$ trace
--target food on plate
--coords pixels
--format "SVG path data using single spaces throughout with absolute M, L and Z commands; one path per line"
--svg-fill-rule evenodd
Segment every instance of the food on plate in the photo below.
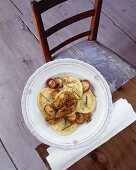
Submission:
M 57 88 L 57 87 L 61 88 L 63 85 L 63 80 L 62 79 L 58 77 L 59 78 L 53 78 L 55 79 L 52 78 L 48 79 L 46 83 L 49 88 Z
M 91 86 L 89 81 L 87 80 L 81 80 L 82 85 L 83 89 L 83 93 L 88 91 L 90 89 L 90 85 Z
M 86 91 L 88 92 L 83 93 L 81 100 L 77 103 L 77 111 L 81 113 L 86 113 L 93 112 L 94 108 L 95 110 L 96 102 L 96 98 L 91 90 Z
M 81 81 L 73 76 L 64 76 L 63 79 L 63 85 L 64 83 L 63 87 L 64 85 L 63 89 L 67 91 L 72 91 L 70 92 L 74 93 L 77 98 L 81 98 L 83 93 L 83 89 Z
M 60 119 L 58 119 L 60 120 L 56 123 L 52 125 L 53 130 L 58 134 L 61 135 L 66 136 L 64 135 L 68 135 L 72 133 L 78 128 L 78 124 L 76 122 L 72 123 L 71 122 L 66 120 L 67 119 L 62 118 Z
M 38 100 L 37 101 L 39 109 L 43 112 L 44 110 L 45 105 L 51 105 L 53 102 L 53 97 L 52 93 L 53 89 L 47 88 L 45 88 L 41 90 L 38 96 Z
M 49 78 L 46 82 L 45 88 L 40 91 L 38 95 L 37 102 L 39 108 L 43 114 L 47 123 L 51 125 L 53 130 L 60 135 L 68 135 L 74 132 L 81 124 L 90 122 L 91 121 L 92 113 L 94 110 L 96 106 L 96 97 L 92 91 L 92 86 L 88 80 L 80 80 L 73 76 L 69 75 L 65 75 L 60 77 Z

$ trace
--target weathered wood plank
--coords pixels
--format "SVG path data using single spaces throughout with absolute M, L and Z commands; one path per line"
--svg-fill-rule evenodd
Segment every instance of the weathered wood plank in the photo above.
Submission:
M 35 148 L 39 143 L 31 134 L 26 127 L 22 116 L 21 105 L 21 98 L 23 89 L 26 82 L 29 77 L 42 63 L 42 58 L 40 52 L 39 46 L 37 41 L 20 19 L 16 17 L 16 19 L 5 22 L 0 24 L 0 84 L 0 99 L 1 103 L 0 112 L 0 121 L 1 119 L 0 128 L 1 138 L 5 146 L 12 158 L 16 165 L 18 169 L 25 169 L 34 170 L 41 169 L 39 170 L 45 169 L 42 162 L 39 158 L 38 154 L 36 153 Z
M 14 165 L 10 159 L 6 151 L 1 142 L 0 143 L 0 169 L 3 170 L 10 170 L 8 169 L 12 170 L 16 170 L 15 166 Z
M 0 0 L 0 22 L 3 22 L 11 19 L 21 15 L 20 11 L 12 4 L 10 0 Z
M 136 167 L 136 163 L 135 165 L 134 159 L 136 155 L 136 149 L 133 150 L 134 147 L 135 149 L 135 144 L 132 140 L 136 140 L 136 135 L 132 132 L 130 128 L 127 128 L 104 144 L 86 156 L 71 167 L 70 166 L 69 170 L 79 169 L 86 170 L 92 169 L 93 170 L 99 169 L 98 170 L 106 169 L 113 170 L 111 169 L 122 170 L 126 170 L 135 169 Z M 127 135 L 127 140 L 126 138 Z
M 102 13 L 101 16 L 99 31 L 98 37 L 98 41 L 99 41 L 106 46 L 114 51 L 123 58 L 129 62 L 133 65 L 136 66 L 136 59 L 135 55 L 136 51 L 136 45 L 135 41 L 131 40 L 135 37 L 130 35 L 135 33 L 136 23 L 135 17 L 131 17 L 131 15 L 135 15 L 134 9 L 130 9 L 132 8 L 132 4 L 134 3 L 134 0 L 130 1 L 118 1 L 120 2 L 109 1 L 105 0 L 102 7 L 102 12 L 103 10 L 105 14 Z M 127 15 L 128 18 L 132 18 L 130 20 L 131 24 L 129 26 L 129 19 L 126 19 L 125 16 L 122 16 L 119 9 L 122 8 L 123 10 L 123 6 L 125 3 L 126 9 L 128 4 L 129 8 L 128 6 L 129 13 Z M 118 27 L 115 25 L 119 25 L 120 20 L 122 20 L 125 24 L 122 28 L 122 30 Z M 126 24 L 129 28 L 129 30 L 127 33 L 133 38 L 128 37 L 124 32 L 123 30 L 127 29 Z M 117 19 L 120 18 L 120 19 L 117 23 Z M 92 2 L 94 2 L 94 0 L 89 0 Z M 111 19 L 107 19 L 107 16 L 109 18 Z M 116 18 L 116 20 L 113 19 Z M 133 26 L 133 27 L 131 26 L 132 24 Z M 114 9 L 114 13 L 113 11 Z
M 103 10 L 102 10 L 111 20 L 127 34 L 134 40 L 136 41 L 136 32 L 134 31 L 136 28 L 136 12 L 135 14 L 136 8 L 136 1 L 134 0 L 119 0 L 121 1 L 116 0 L 112 1 L 106 0 L 104 0 L 103 6 Z M 94 2 L 94 0 L 89 0 L 92 2 Z
M 102 43 L 102 44 L 106 46 L 115 52 L 120 56 L 126 60 L 133 65 L 136 66 L 136 59 L 135 55 L 136 51 L 136 46 L 135 42 L 130 39 L 125 33 L 121 31 L 118 27 L 114 26 L 114 23 L 104 15 L 102 13 L 100 23 L 100 28 L 98 34 L 98 41 Z

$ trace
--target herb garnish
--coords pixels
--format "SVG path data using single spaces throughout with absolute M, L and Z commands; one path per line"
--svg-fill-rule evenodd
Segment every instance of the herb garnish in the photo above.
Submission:
M 86 94 L 86 100 L 85 104 L 87 107 L 88 102 L 88 98 Z
M 40 93 L 43 98 L 45 98 L 49 103 L 49 99 L 45 97 L 42 93 Z
M 96 96 L 91 88 L 91 91 L 95 97 L 96 97 Z

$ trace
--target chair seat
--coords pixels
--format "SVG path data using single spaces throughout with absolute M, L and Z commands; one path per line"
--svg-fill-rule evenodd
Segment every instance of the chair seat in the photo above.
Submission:
M 95 41 L 92 41 L 84 40 L 61 52 L 54 56 L 56 60 L 57 59 L 68 58 L 72 58 L 84 61 L 85 62 L 92 65 L 100 71 L 103 76 L 104 76 L 108 83 L 112 92 L 113 92 L 124 84 L 136 75 L 136 68 L 128 63 L 122 59 L 116 54 L 115 53 L 99 43 Z

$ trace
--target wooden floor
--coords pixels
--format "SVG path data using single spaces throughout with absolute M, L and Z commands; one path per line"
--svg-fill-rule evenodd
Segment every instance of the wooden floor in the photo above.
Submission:
M 41 143 L 34 138 L 26 127 L 23 120 L 21 112 L 21 106 L 20 102 L 23 89 L 26 82 L 29 77 L 37 68 L 43 64 L 40 50 L 31 12 L 29 0 L 0 0 L 0 104 L 0 170 L 13 170 L 17 169 L 22 170 L 41 170 L 45 169 L 44 164 L 35 150 L 36 146 Z M 123 58 L 127 60 L 132 64 L 136 66 L 136 12 L 136 0 L 116 0 L 112 1 L 108 0 L 104 0 L 98 36 L 98 41 L 110 48 Z M 52 25 L 63 19 L 80 12 L 91 8 L 94 1 L 92 0 L 69 0 L 69 1 L 48 12 L 46 20 L 45 19 L 45 15 L 43 15 L 44 21 L 46 21 L 46 28 L 48 28 Z M 78 26 L 74 25 L 71 26 L 66 29 L 56 33 L 49 39 L 50 43 L 50 47 L 54 47 L 60 42 L 64 41 L 66 38 L 89 28 L 89 18 L 83 22 L 79 22 Z

